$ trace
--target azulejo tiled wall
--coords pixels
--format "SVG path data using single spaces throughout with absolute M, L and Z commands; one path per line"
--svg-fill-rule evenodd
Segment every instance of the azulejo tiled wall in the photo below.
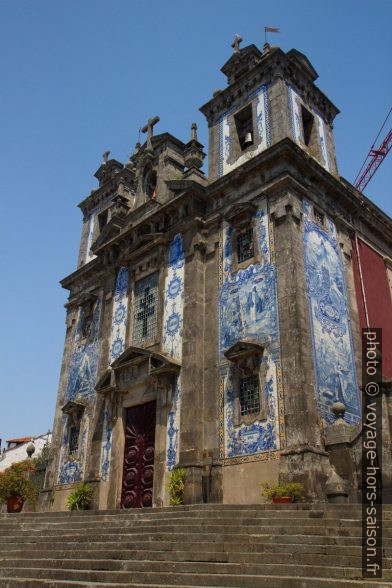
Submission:
M 113 304 L 112 318 L 109 351 L 109 365 L 118 358 L 125 349 L 125 341 L 128 313 L 128 268 L 124 267 L 121 267 L 118 272 L 114 297 Z
M 234 107 L 223 114 L 219 120 L 219 175 L 222 176 L 245 162 L 248 158 L 256 155 L 265 149 L 270 145 L 270 131 L 269 118 L 268 95 L 268 85 L 262 85 L 255 90 L 246 97 L 241 107 Z M 236 133 L 235 125 L 231 116 L 236 110 L 240 110 L 255 99 L 256 97 L 256 126 L 258 135 L 257 142 L 257 148 L 240 156 L 240 157 L 231 163 L 230 160 L 233 137 L 233 133 Z
M 326 217 L 324 227 L 314 221 L 313 208 L 309 202 L 304 201 L 304 249 L 307 290 L 313 347 L 313 354 L 317 387 L 318 408 L 322 417 L 329 421 L 333 420 L 331 406 L 336 401 L 342 401 L 346 405 L 345 421 L 356 425 L 360 420 L 360 401 L 354 357 L 348 305 L 342 263 L 334 223 Z
M 109 476 L 110 468 L 110 461 L 112 446 L 112 428 L 111 424 L 109 420 L 109 402 L 106 398 L 104 408 L 103 431 L 102 448 L 101 452 L 102 456 L 101 461 L 101 479 L 104 481 L 108 480 Z
M 101 300 L 97 297 L 93 313 L 92 321 L 87 334 L 83 338 L 82 333 L 83 310 L 79 308 L 79 317 L 68 370 L 68 379 L 66 391 L 66 401 L 77 399 L 84 399 L 88 407 L 90 402 L 94 398 L 99 356 L 99 334 L 101 310 Z M 79 481 L 83 475 L 88 431 L 87 407 L 80 424 L 79 447 L 76 456 L 69 455 L 69 434 L 68 417 L 63 415 L 62 424 L 63 430 L 60 457 L 58 483 L 63 484 Z
M 69 441 L 69 430 L 67 417 L 64 415 L 62 419 L 63 435 L 60 457 L 58 481 L 58 484 L 67 484 L 77 482 L 83 478 L 85 463 L 86 445 L 88 433 L 88 423 L 87 418 L 83 418 L 81 423 L 80 440 L 80 448 L 77 455 L 69 455 L 68 451 Z
M 233 250 L 233 228 L 225 222 L 222 233 L 219 302 L 220 397 L 221 408 L 220 415 L 220 444 L 221 458 L 227 460 L 249 461 L 253 459 L 264 459 L 271 456 L 269 452 L 277 451 L 285 444 L 283 398 L 280 357 L 280 347 L 276 269 L 274 261 L 272 236 L 270 232 L 267 213 L 267 204 L 264 199 L 259 201 L 254 221 L 254 230 L 261 255 L 261 262 L 253 263 L 243 270 L 232 272 Z M 254 340 L 264 345 L 263 361 L 266 368 L 263 394 L 266 411 L 266 418 L 251 424 L 241 424 L 236 427 L 234 419 L 235 398 L 239 391 L 235 389 L 234 378 L 236 367 L 226 360 L 223 352 L 242 339 Z
M 168 254 L 167 273 L 165 280 L 163 322 L 163 332 L 162 343 L 163 351 L 177 360 L 181 360 L 182 356 L 182 339 L 183 317 L 184 287 L 184 275 L 185 261 L 184 257 L 182 236 L 177 234 L 170 245 Z M 173 386 L 173 394 L 172 407 L 168 414 L 167 429 L 167 468 L 171 471 L 178 461 L 178 434 L 180 423 L 181 379 L 181 375 L 175 378 Z
M 302 147 L 304 144 L 303 130 L 302 121 L 302 116 L 300 112 L 300 108 L 302 101 L 300 97 L 291 86 L 288 86 L 290 111 L 291 123 L 291 128 L 293 137 Z M 311 111 L 317 122 L 318 134 L 322 159 L 321 164 L 329 171 L 331 171 L 331 167 L 328 153 L 327 140 L 327 134 L 324 121 L 318 112 L 306 105 L 306 108 Z

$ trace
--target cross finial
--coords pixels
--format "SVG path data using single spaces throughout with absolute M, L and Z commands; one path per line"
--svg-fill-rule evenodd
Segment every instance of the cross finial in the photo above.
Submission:
M 106 164 L 107 163 L 109 158 L 110 152 L 109 150 L 108 150 L 103 153 L 103 164 Z
M 194 121 L 191 126 L 191 140 L 196 140 L 197 142 L 197 125 Z
M 240 50 L 240 44 L 243 40 L 243 39 L 240 34 L 236 34 L 233 42 L 231 45 L 234 51 L 234 53 L 238 53 Z
M 156 116 L 153 118 L 148 119 L 147 124 L 140 130 L 144 133 L 147 133 L 147 146 L 148 148 L 152 148 L 152 144 L 151 140 L 153 136 L 153 129 L 154 125 L 160 121 L 160 116 Z

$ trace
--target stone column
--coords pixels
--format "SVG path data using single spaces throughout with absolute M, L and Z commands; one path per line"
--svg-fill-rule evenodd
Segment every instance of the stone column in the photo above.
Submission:
M 197 230 L 193 230 L 193 234 L 188 233 L 184 239 L 184 249 L 186 253 L 184 283 L 183 342 L 181 380 L 181 400 L 179 458 L 179 466 L 187 468 L 187 476 L 184 499 L 185 503 L 195 503 L 202 502 L 202 468 L 203 434 L 204 342 L 204 247 L 199 247 L 198 242 L 202 240 Z

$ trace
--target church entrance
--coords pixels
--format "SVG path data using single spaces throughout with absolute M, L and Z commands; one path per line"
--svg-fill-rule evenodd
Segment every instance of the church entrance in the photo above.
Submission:
M 129 408 L 126 413 L 125 436 L 125 446 L 122 489 L 121 508 L 152 507 L 154 463 L 156 412 L 156 401 L 145 404 Z

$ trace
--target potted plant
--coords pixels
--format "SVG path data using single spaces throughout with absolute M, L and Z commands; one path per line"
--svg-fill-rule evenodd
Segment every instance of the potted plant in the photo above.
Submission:
M 290 483 L 272 484 L 267 482 L 262 484 L 262 494 L 268 498 L 272 500 L 273 503 L 282 503 L 301 502 L 304 500 L 303 489 L 303 485 L 300 483 Z
M 70 494 L 67 499 L 66 505 L 69 510 L 87 510 L 92 500 L 93 493 L 93 489 L 91 485 L 87 482 L 83 482 L 78 485 Z
M 183 504 L 183 496 L 185 487 L 186 471 L 184 468 L 175 468 L 171 473 L 168 487 L 170 499 L 170 505 L 175 506 Z
M 34 507 L 39 493 L 38 487 L 29 479 L 30 474 L 35 471 L 35 460 L 30 459 L 17 463 L 13 464 L 3 472 L 0 473 L 0 500 L 7 503 L 7 512 L 12 513 L 21 512 L 25 501 L 28 500 Z

